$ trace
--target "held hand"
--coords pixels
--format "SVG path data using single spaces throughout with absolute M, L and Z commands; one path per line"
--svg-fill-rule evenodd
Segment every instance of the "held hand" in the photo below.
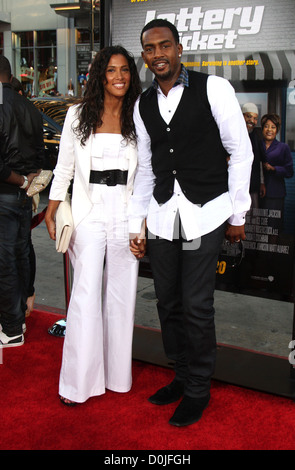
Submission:
M 34 178 L 40 174 L 41 170 L 41 169 L 39 170 L 35 173 L 30 173 L 27 175 L 28 183 L 28 187 L 27 185 L 26 190 L 28 190 Z
M 275 171 L 275 167 L 274 167 L 268 163 L 264 163 L 263 165 L 265 170 L 268 171 Z
M 238 241 L 245 240 L 246 238 L 245 231 L 244 229 L 244 225 L 240 226 L 235 226 L 228 224 L 225 234 L 226 239 L 231 243 L 240 242 Z
M 130 250 L 134 256 L 138 259 L 142 259 L 144 257 L 146 250 L 146 239 L 142 239 L 137 236 L 136 237 L 130 240 Z

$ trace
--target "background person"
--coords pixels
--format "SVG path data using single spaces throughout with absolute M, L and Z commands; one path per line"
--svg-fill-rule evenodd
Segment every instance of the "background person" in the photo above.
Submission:
M 182 48 L 176 28 L 166 20 L 153 20 L 142 29 L 141 40 L 143 49 L 142 57 L 156 79 L 136 104 L 134 116 L 138 141 L 138 166 L 130 209 L 130 233 L 139 233 L 144 219 L 147 215 L 148 239 L 148 251 L 155 284 L 164 348 L 169 359 L 175 361 L 175 378 L 172 383 L 158 390 L 149 400 L 154 404 L 162 405 L 174 402 L 183 397 L 169 423 L 176 426 L 189 425 L 199 420 L 210 399 L 210 382 L 214 369 L 216 353 L 216 344 L 214 318 L 214 294 L 217 261 L 225 231 L 225 221 L 230 221 L 225 233 L 229 241 L 234 242 L 245 238 L 244 227 L 246 213 L 250 207 L 249 183 L 253 156 L 250 142 L 241 110 L 233 89 L 227 81 L 221 78 L 188 71 L 181 63 Z M 131 250 L 143 243 L 139 235 L 131 240 Z M 174 235 L 175 221 L 179 222 L 178 213 L 180 218 L 180 227 Z M 227 155 L 231 160 L 227 167 Z
M 283 226 L 284 212 L 284 203 L 286 192 L 285 178 L 291 178 L 294 172 L 293 167 L 293 161 L 290 149 L 286 143 L 280 142 L 276 139 L 277 134 L 280 130 L 281 120 L 277 114 L 270 113 L 263 116 L 261 122 L 263 141 L 263 147 L 265 152 L 264 173 L 266 192 L 265 196 L 261 202 L 261 208 L 280 211 L 280 218 L 269 218 L 269 226 L 278 231 L 282 230 Z
M 74 86 L 71 78 L 70 81 L 68 85 L 68 96 L 72 96 L 73 98 L 74 94 Z
M 25 322 L 26 303 L 28 295 L 28 282 L 30 278 L 30 264 L 29 260 L 32 212 L 32 198 L 28 197 L 26 193 L 33 179 L 41 171 L 44 161 L 43 122 L 40 113 L 31 102 L 14 90 L 11 84 L 12 77 L 10 63 L 6 57 L 0 55 L 0 78 L 3 90 L 3 102 L 0 106 L 0 254 L 0 320 L 1 324 L 0 339 L 0 347 L 20 346 L 24 343 L 23 326 Z
M 26 302 L 27 308 L 25 314 L 26 317 L 29 316 L 34 307 L 35 297 L 35 288 L 34 286 L 36 274 L 36 257 L 34 247 L 32 241 L 32 236 L 30 236 L 30 243 L 29 241 L 30 249 L 29 257 L 30 263 L 30 274 L 28 290 L 28 297 Z M 12 77 L 11 84 L 14 90 L 21 95 L 25 97 L 25 92 L 23 88 L 22 84 L 16 77 Z M 32 198 L 32 208 L 33 212 L 37 210 L 38 204 L 35 208 L 36 203 L 39 199 L 39 193 Z
M 265 195 L 265 188 L 262 164 L 264 160 L 264 153 L 261 144 L 262 137 L 261 134 L 256 127 L 257 125 L 259 112 L 257 107 L 254 103 L 245 103 L 242 107 L 242 112 L 244 117 L 251 142 L 254 157 L 252 167 L 250 183 L 250 194 L 252 202 L 251 204 L 251 208 L 259 208 L 259 198 L 263 198 Z
M 80 105 L 71 106 L 67 114 L 61 138 L 59 156 L 49 197 L 49 203 L 45 219 L 50 237 L 55 240 L 55 213 L 60 201 L 64 200 L 70 183 L 73 177 L 72 210 L 75 229 L 70 243 L 69 254 L 74 271 L 74 280 L 68 312 L 59 390 L 61 401 L 68 405 L 85 401 L 90 397 L 103 394 L 108 389 L 118 392 L 130 391 L 132 380 L 131 367 L 133 330 L 138 268 L 138 261 L 130 252 L 127 213 L 127 206 L 133 187 L 133 181 L 137 163 L 136 139 L 133 118 L 134 104 L 141 91 L 139 78 L 133 57 L 122 46 L 106 47 L 97 54 L 91 67 L 86 91 Z

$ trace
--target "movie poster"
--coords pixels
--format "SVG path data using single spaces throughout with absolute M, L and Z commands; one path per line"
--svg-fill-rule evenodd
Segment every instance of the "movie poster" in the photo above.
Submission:
M 144 89 L 149 86 L 153 77 L 141 59 L 140 31 L 147 22 L 155 18 L 165 18 L 177 26 L 183 47 L 183 63 L 190 69 L 224 77 L 232 84 L 241 107 L 249 102 L 256 106 L 258 116 L 252 136 L 262 149 L 261 164 L 257 174 L 260 186 L 253 191 L 252 206 L 246 217 L 246 239 L 243 244 L 230 245 L 224 241 L 216 272 L 216 288 L 225 290 L 293 302 L 294 239 L 295 231 L 295 179 L 294 175 L 295 141 L 295 13 L 293 0 L 274 1 L 242 0 L 226 0 L 221 3 L 216 0 L 198 1 L 182 0 L 113 0 L 113 44 L 121 43 L 134 54 Z M 280 125 L 271 144 L 277 149 L 266 149 L 267 139 L 265 127 L 261 127 L 261 118 L 268 113 L 279 115 Z M 287 148 L 281 149 L 277 142 L 286 144 Z

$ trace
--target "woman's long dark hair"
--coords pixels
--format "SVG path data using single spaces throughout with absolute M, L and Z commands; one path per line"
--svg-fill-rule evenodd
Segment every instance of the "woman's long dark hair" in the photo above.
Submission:
M 133 120 L 133 113 L 134 105 L 141 92 L 140 80 L 133 56 L 127 50 L 121 46 L 110 46 L 101 50 L 95 57 L 90 69 L 89 76 L 84 96 L 80 104 L 80 109 L 79 122 L 74 131 L 81 137 L 81 144 L 84 145 L 86 141 L 95 130 L 102 125 L 102 117 L 104 109 L 104 84 L 106 79 L 105 75 L 108 64 L 113 55 L 123 55 L 127 59 L 130 70 L 131 77 L 130 86 L 124 98 L 122 107 L 121 118 L 121 132 L 123 137 L 128 141 L 135 141 L 136 137 L 135 128 Z

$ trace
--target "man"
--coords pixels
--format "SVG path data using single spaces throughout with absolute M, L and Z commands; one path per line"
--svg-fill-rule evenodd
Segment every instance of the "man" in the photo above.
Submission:
M 259 114 L 257 106 L 253 103 L 245 103 L 242 107 L 242 111 L 246 124 L 249 135 L 251 141 L 254 158 L 252 166 L 251 178 L 250 183 L 250 193 L 252 202 L 251 204 L 251 208 L 259 208 L 259 197 L 265 197 L 265 187 L 263 173 L 262 163 L 264 160 L 264 155 L 263 148 L 261 144 L 262 139 L 259 135 L 256 127 L 258 120 L 258 114 Z
M 150 402 L 159 405 L 171 403 L 183 398 L 169 422 L 176 426 L 189 425 L 199 420 L 210 399 L 210 382 L 214 369 L 216 350 L 213 301 L 217 261 L 224 235 L 225 221 L 230 219 L 225 234 L 231 243 L 245 238 L 244 227 L 246 213 L 250 206 L 249 183 L 253 155 L 243 116 L 231 85 L 224 79 L 186 70 L 181 63 L 182 48 L 176 28 L 166 20 L 153 20 L 143 28 L 141 39 L 143 49 L 142 57 L 155 76 L 155 82 L 141 97 L 136 106 L 134 116 L 138 141 L 138 168 L 130 209 L 131 251 L 143 251 L 143 242 L 139 235 L 143 220 L 147 215 L 148 239 L 148 251 L 155 284 L 164 348 L 169 359 L 175 361 L 175 378 L 172 383 L 162 388 L 149 398 Z
M 12 78 L 10 63 L 6 57 L 0 55 L 0 78 L 2 94 L 2 99 L 0 105 L 0 300 L 0 347 L 20 346 L 24 343 L 23 326 L 25 319 L 26 304 L 28 283 L 30 275 L 29 252 L 29 247 L 32 211 L 32 198 L 28 197 L 26 193 L 33 179 L 39 172 L 43 165 L 44 152 L 42 116 L 32 103 L 13 89 L 10 82 Z

